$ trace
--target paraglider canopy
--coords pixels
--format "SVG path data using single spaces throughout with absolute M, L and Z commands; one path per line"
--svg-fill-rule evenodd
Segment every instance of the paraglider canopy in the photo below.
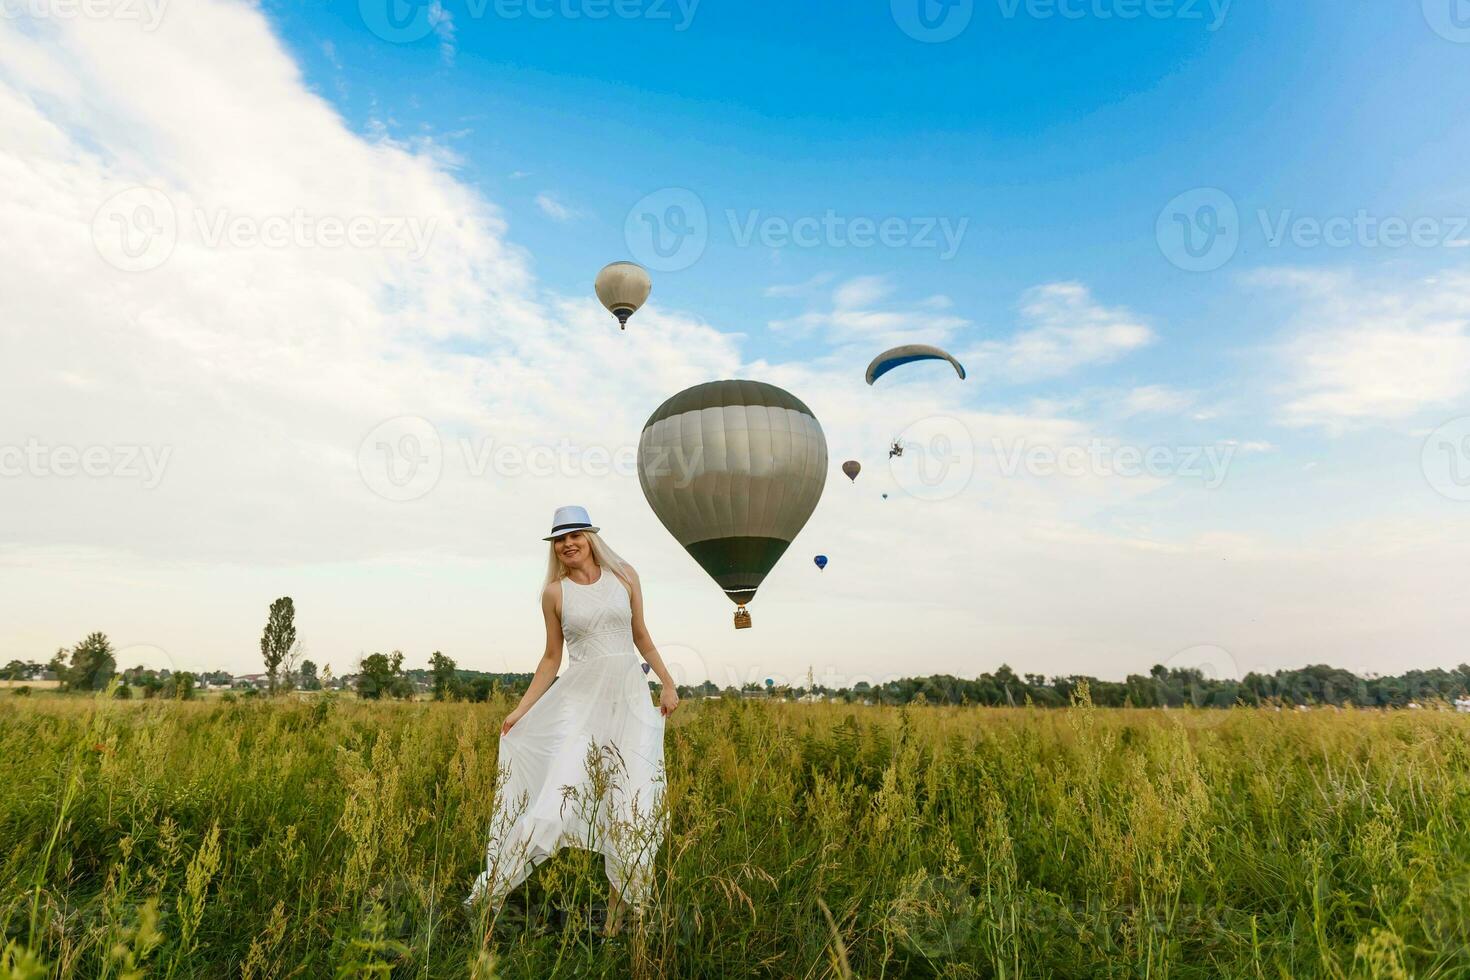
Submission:
M 855 460 L 848 460 L 842 466 L 843 473 L 848 476 L 851 481 L 855 481 L 861 470 L 861 464 Z
M 824 555 L 818 555 L 814 557 L 814 562 L 819 569 L 820 570 L 824 570 L 828 563 L 828 558 Z
M 893 348 L 876 357 L 870 364 L 866 373 L 866 381 L 870 386 L 880 377 L 896 368 L 909 363 L 926 360 L 943 360 L 949 362 L 962 380 L 966 378 L 965 368 L 950 353 L 931 345 L 913 344 Z
M 600 301 L 619 321 L 621 329 L 625 329 L 628 318 L 642 306 L 650 294 L 652 285 L 649 275 L 641 266 L 626 260 L 608 264 L 598 273 L 595 283 L 595 291 Z

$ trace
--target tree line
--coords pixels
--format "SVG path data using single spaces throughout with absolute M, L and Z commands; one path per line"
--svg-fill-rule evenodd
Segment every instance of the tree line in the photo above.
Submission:
M 1463 699 L 1470 690 L 1470 663 L 1451 669 L 1412 670 L 1392 676 L 1362 676 L 1323 664 L 1268 673 L 1250 672 L 1241 679 L 1207 677 L 1200 669 L 1154 666 L 1147 675 L 1132 674 L 1120 682 L 1079 675 L 1046 677 L 1036 673 L 1017 674 L 1007 665 L 971 679 L 939 674 L 833 688 L 813 683 L 810 671 L 805 685 L 721 687 L 710 681 L 679 688 L 680 697 L 737 696 L 755 693 L 889 705 L 921 704 L 1058 707 L 1068 705 L 1084 683 L 1094 705 L 1116 707 L 1202 707 L 1327 705 L 1366 707 L 1407 707 L 1417 703 Z M 423 690 L 437 700 L 485 701 L 501 693 L 518 697 L 529 685 L 532 673 L 492 673 L 459 669 L 452 658 L 435 650 L 424 668 L 405 668 L 401 650 L 362 656 L 357 672 L 338 679 L 306 658 L 294 622 L 295 607 L 291 597 L 281 597 L 271 603 L 260 643 L 268 695 L 290 690 L 351 689 L 364 699 L 410 699 Z M 60 648 L 47 665 L 13 659 L 0 669 L 0 680 L 23 681 L 51 671 L 65 690 L 97 691 L 119 675 L 118 697 L 130 697 L 135 686 L 147 697 L 191 698 L 200 684 L 219 685 L 233 680 L 228 673 L 158 670 L 137 666 L 118 672 L 114 650 L 105 634 L 94 631 L 71 649 Z

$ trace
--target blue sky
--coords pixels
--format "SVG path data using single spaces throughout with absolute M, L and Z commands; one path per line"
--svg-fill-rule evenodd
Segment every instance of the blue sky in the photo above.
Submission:
M 526 670 L 541 624 L 526 596 L 545 556 L 525 534 L 559 503 L 582 501 L 649 581 L 655 638 L 679 651 L 697 678 L 933 670 L 964 674 L 997 667 L 1118 677 L 1159 663 L 1224 662 L 1233 673 L 1327 660 L 1362 670 L 1459 662 L 1470 614 L 1454 589 L 1470 549 L 1470 195 L 1465 174 L 1470 26 L 1451 0 L 1359 5 L 1172 0 L 977 0 L 786 4 L 609 0 L 278 3 L 136 1 L 79 19 L 51 0 L 28 0 L 0 52 L 0 205 L 13 233 L 0 246 L 0 288 L 22 315 L 6 320 L 0 447 L 0 589 L 27 614 L 0 617 L 0 653 L 36 659 L 96 628 L 162 664 L 248 668 L 269 600 L 291 593 L 320 663 L 400 646 L 413 663 L 442 648 L 466 666 Z M 754 640 L 728 629 L 728 606 L 652 518 L 633 477 L 568 468 L 532 478 L 475 466 L 484 446 L 629 448 L 653 407 L 684 385 L 734 374 L 782 383 L 818 412 L 834 458 L 865 461 L 856 488 L 836 472 L 810 525 L 761 594 Z M 291 213 L 391 230 L 401 218 L 427 224 L 423 249 L 407 252 L 382 233 L 364 247 L 251 237 Z M 591 294 L 596 269 L 621 257 L 655 264 L 653 300 L 621 334 Z M 939 492 L 883 457 L 896 432 L 962 439 L 961 479 Z M 1166 466 L 1142 477 L 1098 467 L 1070 476 L 1008 454 L 1092 447 L 1164 454 Z M 922 365 L 867 388 L 861 369 L 885 345 L 941 342 L 971 368 L 967 382 Z M 407 434 L 433 445 L 435 481 L 404 497 L 370 451 Z M 103 452 L 114 469 L 93 480 L 23 455 L 27 445 Z M 160 215 L 176 220 L 134 255 L 129 236 Z M 892 228 L 891 244 L 853 245 L 860 223 Z M 1212 453 L 1226 467 L 1212 478 L 1189 470 Z M 650 253 L 650 229 L 686 251 Z M 814 580 L 808 557 L 819 550 L 833 563 Z M 390 10 L 413 37 L 395 42 Z
M 1217 27 L 1206 4 L 1176 7 L 1200 19 L 1120 20 L 1004 17 L 1000 0 L 978 4 L 967 30 L 947 43 L 920 43 L 903 34 L 886 4 L 722 4 L 708 0 L 696 6 L 685 31 L 671 1 L 666 19 L 500 17 L 448 3 L 454 26 L 450 57 L 436 34 L 406 45 L 386 43 L 369 31 L 353 3 L 270 8 L 313 86 L 363 132 L 379 124 L 398 138 L 433 137 L 461 155 L 463 176 L 503 206 L 543 282 L 571 292 L 607 257 L 624 253 L 622 221 L 637 200 L 664 187 L 689 187 L 703 198 L 711 216 L 711 245 L 697 266 L 660 277 L 660 293 L 711 318 L 753 329 L 786 311 L 782 303 L 752 302 L 759 288 L 823 273 L 893 275 L 912 293 L 944 292 L 981 328 L 1004 329 L 1019 290 L 1061 276 L 1086 281 L 1108 300 L 1184 323 L 1149 367 L 1176 364 L 1193 335 L 1209 334 L 1213 350 L 1232 301 L 1228 274 L 1259 263 L 1451 265 L 1453 252 L 1390 256 L 1359 250 L 1267 250 L 1254 213 L 1259 208 L 1308 214 L 1452 214 L 1463 200 L 1463 125 L 1470 89 L 1450 83 L 1464 71 L 1464 49 L 1432 33 L 1417 5 L 1232 4 Z M 946 263 L 928 248 L 738 248 L 725 211 L 793 218 L 829 210 L 844 216 L 969 218 L 960 254 Z M 1251 214 L 1240 254 L 1222 276 L 1202 279 L 1161 262 L 1153 220 L 1172 195 L 1202 185 L 1224 188 Z M 579 213 L 574 235 L 534 205 L 544 192 Z M 1251 342 L 1252 323 L 1225 323 L 1229 337 Z

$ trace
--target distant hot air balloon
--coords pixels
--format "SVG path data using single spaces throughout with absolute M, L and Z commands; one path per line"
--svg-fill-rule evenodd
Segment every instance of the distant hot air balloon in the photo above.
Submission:
M 621 329 L 625 329 L 628 318 L 642 306 L 650 294 L 652 286 L 648 273 L 639 265 L 625 260 L 606 265 L 598 274 L 595 281 L 596 294 L 605 307 L 617 317 Z
M 641 664 L 643 674 L 648 674 L 652 666 L 646 662 Z
M 965 369 L 951 354 L 939 348 L 927 345 L 914 344 L 896 347 L 881 354 L 870 363 L 866 373 L 867 384 L 871 385 L 881 376 L 902 365 L 923 360 L 943 360 L 951 363 L 962 380 L 966 377 Z
M 824 555 L 818 555 L 814 557 L 814 562 L 819 569 L 820 570 L 824 570 L 828 563 L 828 558 Z
M 848 460 L 843 464 L 842 470 L 854 483 L 861 470 L 861 464 L 855 460 Z
M 698 385 L 674 395 L 654 412 L 643 429 L 638 448 L 640 484 L 652 509 L 667 529 L 737 605 L 736 629 L 751 625 L 746 605 L 810 517 L 822 495 L 828 463 L 826 442 L 818 421 L 806 405 L 783 389 L 758 381 L 726 380 Z
M 882 499 L 888 499 L 888 495 L 887 493 L 883 493 L 882 495 Z

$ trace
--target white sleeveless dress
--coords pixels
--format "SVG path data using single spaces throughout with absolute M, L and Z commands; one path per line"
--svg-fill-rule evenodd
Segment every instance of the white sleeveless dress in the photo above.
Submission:
M 466 904 L 475 902 L 488 890 L 495 907 L 540 864 L 566 845 L 603 853 L 607 876 L 627 902 L 638 908 L 648 897 L 654 858 L 664 835 L 664 717 L 653 704 L 632 634 L 629 591 L 617 577 L 604 569 L 594 583 L 584 586 L 562 578 L 562 629 L 570 665 L 499 742 L 499 778 L 485 870 L 480 873 Z

